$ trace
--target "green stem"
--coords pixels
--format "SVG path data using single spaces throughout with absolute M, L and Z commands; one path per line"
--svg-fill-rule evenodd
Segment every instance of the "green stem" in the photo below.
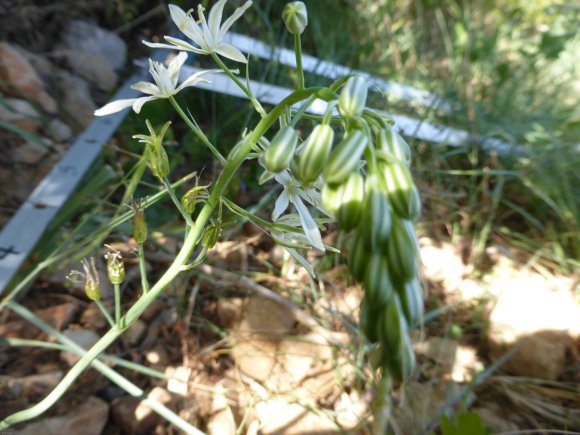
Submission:
M 209 140 L 202 130 L 192 121 L 182 109 L 173 96 L 169 97 L 170 102 L 180 116 L 189 127 L 198 137 L 210 150 L 218 159 L 223 166 L 227 162 L 225 158 Z
M 105 317 L 110 326 L 113 327 L 115 324 L 115 322 L 111 316 L 108 310 L 104 305 L 101 300 L 95 300 L 95 302 Z
M 244 86 L 241 82 L 227 67 L 216 54 L 212 52 L 211 56 L 218 65 L 225 73 L 229 77 L 233 80 L 236 84 L 247 96 L 257 112 L 259 113 L 262 118 L 264 118 L 267 116 L 265 111 L 261 104 L 257 100 L 246 86 Z
M 287 108 L 317 92 L 321 88 L 311 88 L 292 93 L 276 106 L 272 110 L 266 117 L 262 119 L 237 150 L 233 153 L 216 182 L 209 197 L 184 241 L 181 249 L 173 262 L 148 293 L 144 294 L 127 312 L 122 319 L 124 325 L 129 328 L 141 315 L 159 296 L 163 291 L 178 275 L 196 247 L 206 225 L 234 175 L 256 143 Z M 47 410 L 68 391 L 69 387 L 81 374 L 97 358 L 114 342 L 121 336 L 124 331 L 116 325 L 101 337 L 99 341 L 93 345 L 68 372 L 57 386 L 42 400 L 34 406 L 11 415 L 0 422 L 0 431 L 20 422 L 37 417 Z
M 170 197 L 181 214 L 189 227 L 193 227 L 194 223 L 191 218 L 190 214 L 184 209 L 181 203 L 177 197 L 173 188 L 167 177 L 162 177 L 162 181 Z
M 203 435 L 203 433 L 185 421 L 164 405 L 147 397 L 144 391 L 111 368 L 100 360 L 94 358 L 90 361 L 90 365 L 132 396 L 138 398 L 156 413 L 188 434 Z M 88 352 L 70 339 L 44 322 L 27 309 L 15 302 L 10 301 L 6 305 L 19 315 L 33 324 L 41 330 L 53 336 L 65 346 L 67 350 L 73 352 L 81 357 L 81 360 L 87 356 Z M 52 403 L 44 403 L 48 397 L 54 394 L 56 396 L 60 393 L 56 400 L 70 388 L 70 383 L 63 383 L 64 379 L 69 376 L 76 366 L 75 365 L 51 393 L 42 401 L 34 407 L 19 412 L 8 417 L 4 420 L 0 422 L 0 431 L 4 431 L 13 424 L 36 417 L 50 407 Z M 44 405 L 45 409 L 33 410 L 36 406 L 45 404 Z M 110 330 L 118 330 L 116 326 Z
M 149 283 L 147 277 L 146 265 L 145 262 L 144 247 L 143 243 L 138 243 L 138 257 L 142 288 L 143 293 L 147 293 L 149 290 Z
M 300 34 L 294 34 L 294 41 L 296 61 L 298 76 L 298 89 L 300 90 L 304 89 L 304 75 L 302 63 L 301 37 Z
M 115 311 L 115 324 L 118 328 L 122 329 L 121 324 L 121 293 L 120 284 L 116 283 L 114 286 Z

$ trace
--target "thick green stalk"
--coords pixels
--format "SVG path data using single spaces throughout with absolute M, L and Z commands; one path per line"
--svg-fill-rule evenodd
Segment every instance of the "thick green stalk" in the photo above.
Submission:
M 247 96 L 257 112 L 259 113 L 262 118 L 264 118 L 267 116 L 265 111 L 262 106 L 259 102 L 253 95 L 247 87 L 243 85 L 239 79 L 232 73 L 216 54 L 212 52 L 211 56 L 218 65 L 225 73 L 229 77 L 233 80 L 236 84 Z
M 168 98 L 170 102 L 180 116 L 189 127 L 198 137 L 210 150 L 218 159 L 222 165 L 225 165 L 226 159 L 222 155 L 209 140 L 203 132 L 185 113 L 177 102 L 173 96 Z
M 322 88 L 311 88 L 294 92 L 273 108 L 271 112 L 259 122 L 255 129 L 248 135 L 240 147 L 230 154 L 228 161 L 221 174 L 215 184 L 209 197 L 184 241 L 183 245 L 173 262 L 148 293 L 144 294 L 127 312 L 120 321 L 126 329 L 131 326 L 141 315 L 160 295 L 163 291 L 179 274 L 196 247 L 205 227 L 220 199 L 232 178 L 256 143 L 266 132 L 282 113 L 294 104 L 307 98 Z M 9 416 L 0 423 L 0 431 L 20 422 L 37 417 L 47 410 L 68 391 L 70 386 L 92 362 L 110 346 L 125 331 L 116 324 L 90 349 L 80 359 L 69 371 L 55 388 L 41 401 L 32 407 Z

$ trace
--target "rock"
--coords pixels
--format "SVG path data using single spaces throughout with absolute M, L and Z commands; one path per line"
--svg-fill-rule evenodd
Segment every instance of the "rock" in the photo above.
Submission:
M 56 118 L 50 121 L 47 127 L 48 133 L 52 139 L 58 142 L 65 142 L 71 138 L 73 134 L 72 130 L 67 124 Z
M 83 127 L 87 127 L 94 119 L 94 112 L 97 108 L 92 98 L 89 84 L 81 78 L 73 75 L 64 71 L 59 71 L 56 77 L 56 88 L 59 96 L 62 100 L 63 104 L 68 111 Z
M 91 83 L 103 91 L 109 91 L 117 84 L 117 76 L 112 67 L 107 60 L 102 54 L 85 52 L 77 49 L 70 49 L 68 50 L 62 50 L 57 53 L 58 57 L 62 59 L 69 70 Z
M 424 374 L 429 378 L 433 377 L 439 379 L 450 380 L 459 383 L 471 382 L 474 373 L 483 369 L 483 363 L 477 359 L 476 350 L 450 339 L 437 337 L 431 337 L 425 341 L 418 343 L 414 346 L 418 357 L 422 357 L 426 360 L 421 366 L 422 372 L 429 372 Z
M 68 329 L 62 332 L 65 336 L 73 341 L 78 345 L 87 350 L 91 347 L 98 341 L 100 337 L 94 331 L 86 329 Z M 73 366 L 81 358 L 75 354 L 65 351 L 61 351 L 61 357 L 69 366 Z
M 101 28 L 95 24 L 84 20 L 72 20 L 67 23 L 61 35 L 62 43 L 67 47 L 79 50 L 89 54 L 102 55 L 108 61 L 112 68 L 116 70 L 121 69 L 125 65 L 127 54 L 127 50 L 126 43 L 117 35 L 111 32 Z
M 420 238 L 422 271 L 425 278 L 431 281 L 440 282 L 449 290 L 455 289 L 462 283 L 466 268 L 461 259 L 461 257 L 453 245 L 444 243 L 436 245 L 431 239 L 425 238 Z
M 14 397 L 26 397 L 33 400 L 39 397 L 43 397 L 47 394 L 59 383 L 63 376 L 63 371 L 56 371 L 48 373 L 38 374 L 15 378 L 0 376 L 0 383 L 5 390 L 3 394 L 7 392 Z
M 25 119 L 32 119 L 39 120 L 40 116 L 39 114 L 32 104 L 25 100 L 16 98 L 5 98 L 0 106 L 0 119 L 7 121 L 15 121 Z
M 36 165 L 42 161 L 49 153 L 49 150 L 45 147 L 41 145 L 36 142 L 25 142 L 25 143 L 17 147 L 13 150 L 13 159 L 14 163 L 24 164 L 31 165 Z
M 45 110 L 49 113 L 55 113 L 58 108 L 53 98 L 46 92 L 40 79 L 33 67 L 22 55 L 19 51 L 9 44 L 5 42 L 0 42 L 0 80 L 5 82 L 14 87 L 22 94 L 39 104 Z M 11 89 L 7 88 L 5 92 L 9 93 Z
M 555 292 L 550 290 L 542 277 L 519 274 L 510 281 L 502 280 L 504 291 L 499 297 L 490 315 L 490 323 L 488 336 L 491 356 L 497 358 L 513 348 L 514 352 L 502 368 L 516 375 L 553 380 L 559 378 L 567 364 L 567 355 L 572 349 L 574 341 L 580 334 L 580 306 L 573 298 L 571 292 L 565 289 Z
M 208 435 L 214 435 L 231 434 L 236 433 L 237 425 L 233 414 L 228 402 L 228 400 L 225 394 L 217 392 L 213 397 L 210 413 L 210 417 L 207 426 L 207 431 Z M 215 388 L 218 389 L 222 389 L 224 382 L 220 381 Z
M 22 47 L 17 45 L 12 46 L 29 62 L 40 77 L 45 85 L 48 83 L 56 68 L 46 57 L 36 53 L 28 51 Z
M 185 397 L 188 393 L 188 383 L 190 379 L 192 373 L 192 369 L 188 367 L 182 366 L 172 367 L 174 366 L 169 366 L 165 369 L 165 373 L 169 379 L 167 384 L 167 388 L 169 392 L 177 394 Z
M 282 305 L 267 299 L 259 297 L 251 297 L 246 302 L 243 309 L 242 319 L 232 332 L 231 337 L 235 344 L 232 349 L 232 354 L 240 370 L 249 376 L 257 380 L 264 381 L 270 377 L 273 368 L 277 361 L 277 351 L 280 340 L 284 334 L 288 334 L 296 322 L 293 315 L 287 308 Z
M 145 358 L 148 363 L 152 368 L 163 371 L 167 367 L 169 363 L 169 356 L 163 344 L 159 342 L 153 348 L 145 353 Z
M 220 326 L 224 328 L 230 328 L 239 323 L 242 317 L 244 304 L 244 299 L 237 297 L 230 298 L 220 298 L 217 302 L 217 314 Z
M 137 435 L 149 433 L 153 427 L 162 422 L 164 420 L 146 405 L 136 398 L 131 396 L 123 396 L 114 400 L 111 405 L 111 414 L 116 423 L 120 426 L 124 433 L 131 435 L 133 434 Z M 149 398 L 154 400 L 167 406 L 172 402 L 172 397 L 168 391 L 160 387 L 155 387 L 148 395 Z
M 71 323 L 79 309 L 79 304 L 68 302 L 62 304 L 56 305 L 45 309 L 39 310 L 35 312 L 36 315 L 56 329 L 60 331 L 67 327 Z
M 81 315 L 79 322 L 82 325 L 92 329 L 99 330 L 105 328 L 108 324 L 106 319 L 101 311 L 98 306 L 94 303 L 89 303 L 86 308 Z
M 123 334 L 121 337 L 121 340 L 126 347 L 133 347 L 137 345 L 141 340 L 144 336 L 147 329 L 147 325 L 141 319 L 137 319 Z
M 289 403 L 283 399 L 273 399 L 258 403 L 255 405 L 257 416 L 261 423 L 261 433 L 265 435 L 274 434 L 294 435 L 303 434 L 336 434 L 338 430 L 337 425 L 331 420 L 321 415 L 315 414 L 312 410 L 295 403 Z
M 107 403 L 96 397 L 89 397 L 86 401 L 64 416 L 46 418 L 26 426 L 16 433 L 20 435 L 51 435 L 55 434 L 64 435 L 75 435 L 79 434 L 88 435 L 100 435 L 108 419 L 109 407 Z
M 335 404 L 335 410 L 337 423 L 340 424 L 342 430 L 353 430 L 365 422 L 369 406 L 368 402 L 359 396 L 358 391 L 354 390 L 349 394 L 343 392 Z

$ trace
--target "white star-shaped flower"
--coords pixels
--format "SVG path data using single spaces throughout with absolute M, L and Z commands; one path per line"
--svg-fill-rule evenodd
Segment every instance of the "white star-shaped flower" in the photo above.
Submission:
M 191 11 L 186 12 L 176 5 L 169 5 L 170 14 L 172 19 L 181 32 L 196 44 L 197 47 L 183 40 L 165 35 L 164 38 L 169 44 L 144 42 L 147 46 L 158 48 L 166 48 L 190 51 L 200 54 L 209 54 L 214 53 L 238 62 L 247 63 L 247 60 L 240 50 L 230 44 L 223 42 L 223 38 L 227 32 L 231 27 L 252 4 L 252 1 L 248 1 L 243 5 L 235 10 L 233 14 L 221 25 L 222 15 L 226 0 L 220 0 L 211 8 L 207 22 L 204 13 L 204 9 L 202 5 L 198 5 L 199 25 L 191 15 Z
M 199 77 L 209 72 L 219 72 L 222 70 L 209 70 L 197 72 L 186 79 L 181 85 L 177 86 L 180 70 L 187 58 L 187 53 L 182 51 L 170 61 L 168 66 L 166 67 L 161 63 L 149 59 L 149 70 L 154 80 L 155 84 L 142 81 L 133 84 L 130 88 L 140 91 L 148 96 L 130 99 L 125 99 L 114 101 L 95 111 L 95 116 L 103 116 L 118 112 L 132 105 L 134 112 L 139 113 L 144 104 L 155 99 L 163 99 L 171 97 L 186 87 L 190 87 L 202 82 L 210 83 L 206 80 Z

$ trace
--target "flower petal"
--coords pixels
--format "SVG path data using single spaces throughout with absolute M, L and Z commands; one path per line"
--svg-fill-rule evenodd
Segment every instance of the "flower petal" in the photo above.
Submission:
M 238 20 L 247 9 L 252 5 L 253 1 L 247 1 L 245 4 L 237 8 L 234 12 L 224 23 L 221 27 L 219 37 L 219 42 L 230 28 L 236 20 Z
M 109 103 L 94 112 L 94 116 L 103 116 L 118 112 L 122 110 L 132 106 L 138 99 L 123 99 L 115 101 Z
M 157 97 L 150 96 L 148 97 L 143 97 L 139 98 L 133 102 L 133 109 L 135 113 L 139 114 L 142 107 L 145 103 L 153 100 L 159 98 Z
M 311 215 L 308 209 L 299 197 L 293 197 L 292 201 L 298 212 L 300 217 L 300 220 L 306 236 L 314 248 L 325 251 L 324 245 L 322 239 L 319 228 Z
M 203 75 L 209 73 L 219 73 L 223 72 L 222 70 L 215 69 L 211 70 L 206 70 L 197 72 L 193 74 L 186 79 L 181 84 L 176 90 L 177 93 L 184 88 L 196 85 L 198 83 L 210 83 L 210 81 L 205 79 L 199 78 Z
M 225 43 L 220 43 L 219 46 L 214 49 L 215 52 L 225 57 L 241 63 L 247 63 L 247 59 L 240 50 L 232 45 Z
M 222 18 L 224 6 L 225 6 L 226 0 L 220 0 L 213 6 L 209 14 L 208 20 L 209 30 L 211 33 L 214 41 L 217 42 L 221 39 L 220 36 L 220 26 Z
M 165 40 L 175 45 L 174 49 L 190 51 L 200 54 L 207 54 L 210 52 L 203 48 L 198 48 L 187 42 L 180 39 L 169 36 L 164 36 Z
M 284 247 L 284 249 L 302 265 L 314 279 L 315 275 L 315 274 L 313 269 L 309 262 L 301 255 L 294 249 L 288 247 Z
M 172 85 L 173 89 L 175 89 L 179 77 L 179 73 L 181 68 L 187 59 L 188 56 L 186 52 L 180 51 L 178 55 L 173 58 L 170 62 L 167 69 Z
M 131 87 L 133 89 L 149 95 L 159 95 L 160 92 L 158 87 L 155 85 L 151 83 L 143 81 L 139 81 L 139 82 L 133 84 Z
M 201 30 L 193 18 L 180 8 L 175 5 L 169 5 L 170 14 L 172 19 L 181 32 L 183 33 L 197 44 L 201 46 L 203 43 L 203 35 Z
M 284 189 L 283 191 L 276 201 L 274 209 L 272 215 L 273 220 L 277 220 L 281 215 L 288 207 L 289 203 L 289 199 L 287 189 Z
M 204 13 L 204 7 L 200 4 L 198 6 L 198 10 L 199 20 L 201 23 L 201 29 L 203 33 L 203 38 L 207 46 L 212 51 L 218 41 L 214 41 L 213 35 L 210 32 Z

